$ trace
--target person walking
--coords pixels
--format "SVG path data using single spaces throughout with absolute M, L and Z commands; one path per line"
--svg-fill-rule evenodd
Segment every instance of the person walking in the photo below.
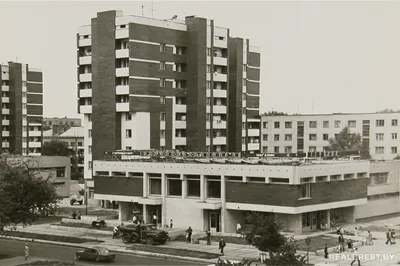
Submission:
M 25 244 L 24 255 L 25 253 L 25 260 L 28 260 L 30 253 L 29 246 L 27 242 Z
M 81 220 L 81 215 L 82 215 L 80 210 L 79 212 L 78 210 L 77 219 L 80 220 Z
M 223 253 L 224 255 L 224 249 L 226 246 L 226 244 L 224 240 L 222 238 L 219 242 L 219 249 L 222 255 Z
M 173 228 L 173 220 L 171 218 L 170 223 L 170 228 Z
M 328 259 L 328 258 L 329 253 L 328 255 L 328 249 L 327 244 L 325 244 L 324 253 L 324 258 L 327 259 Z
M 338 238 L 339 246 L 339 250 L 340 252 L 344 252 L 345 250 L 345 241 L 343 235 L 344 234 L 340 234 Z
M 373 239 L 372 235 L 370 231 L 368 231 L 367 240 L 367 245 L 373 245 Z
M 157 216 L 154 212 L 153 217 L 153 223 L 157 228 Z
M 206 231 L 207 237 L 207 245 L 211 245 L 211 234 L 210 230 L 208 230 Z
M 190 225 L 189 227 L 186 231 L 187 235 L 187 242 L 190 243 L 191 243 L 192 235 L 193 231 Z
M 387 241 L 384 243 L 387 244 L 389 243 L 392 244 L 391 237 L 391 233 L 390 228 L 387 233 L 386 231 L 386 237 Z
M 396 238 L 394 229 L 392 229 L 390 236 L 392 244 L 396 244 Z
M 353 260 L 350 265 L 354 265 L 352 264 L 356 261 L 358 261 L 358 266 L 362 266 L 361 265 L 358 252 L 358 248 L 355 248 L 354 251 L 353 256 Z

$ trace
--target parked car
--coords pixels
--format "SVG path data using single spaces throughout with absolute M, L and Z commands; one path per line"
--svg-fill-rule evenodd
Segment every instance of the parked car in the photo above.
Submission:
M 83 199 L 81 195 L 77 194 L 76 195 L 72 195 L 70 198 L 70 205 L 74 205 L 75 203 L 79 203 L 81 206 L 83 203 Z
M 145 243 L 149 245 L 157 244 L 165 244 L 169 237 L 167 232 L 156 228 L 155 224 L 145 224 L 143 225 L 131 225 L 121 226 L 119 229 L 122 235 L 122 239 L 124 243 L 129 243 L 134 242 Z
M 110 261 L 115 260 L 116 255 L 112 253 L 110 253 L 108 249 L 101 247 L 93 247 L 89 248 L 85 248 L 82 250 L 76 252 L 76 259 L 79 260 L 89 260 L 98 262 L 105 261 Z

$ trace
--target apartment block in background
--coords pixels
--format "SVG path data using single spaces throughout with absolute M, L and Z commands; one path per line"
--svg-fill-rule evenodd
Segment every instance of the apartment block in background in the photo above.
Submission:
M 78 112 L 84 114 L 85 140 L 85 178 L 91 178 L 92 160 L 103 159 L 106 151 L 137 149 L 176 149 L 184 151 L 208 151 L 257 152 L 260 148 L 257 135 L 260 129 L 259 109 L 259 90 L 260 54 L 258 48 L 250 46 L 248 39 L 231 38 L 229 29 L 217 27 L 213 20 L 192 16 L 186 17 L 185 21 L 171 20 L 159 20 L 136 16 L 125 16 L 119 11 L 99 12 L 90 25 L 80 27 L 77 35 L 78 59 Z
M 67 130 L 72 127 L 81 127 L 82 125 L 82 120 L 79 118 L 71 118 L 63 117 L 65 118 L 60 117 L 46 118 L 47 117 L 43 118 L 43 131 L 47 131 L 51 129 L 53 134 L 57 135 L 61 134 Z
M 305 115 L 262 116 L 262 131 L 261 140 L 263 153 L 286 153 L 309 152 L 320 152 L 325 150 L 329 145 L 329 139 L 333 138 L 343 130 L 343 128 L 348 127 L 351 133 L 360 134 L 363 142 L 368 148 L 372 159 L 379 160 L 390 160 L 396 158 L 400 152 L 400 113 L 348 113 Z
M 26 64 L 11 62 L 0 64 L 0 70 L 1 96 L 0 100 L 1 106 L 1 114 L 2 118 L 0 122 L 1 129 L 0 140 L 3 153 L 9 153 L 27 155 L 41 155 L 42 137 L 43 101 L 43 82 L 41 70 L 31 68 Z

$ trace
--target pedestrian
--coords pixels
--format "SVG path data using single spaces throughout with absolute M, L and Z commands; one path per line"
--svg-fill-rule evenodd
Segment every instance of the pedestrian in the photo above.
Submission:
M 80 220 L 81 220 L 81 214 L 82 216 L 81 211 L 79 211 L 77 215 L 77 219 Z
M 241 235 L 241 228 L 242 228 L 240 223 L 237 223 L 236 229 L 236 233 L 239 235 Z
M 207 245 L 211 245 L 211 234 L 210 230 L 207 230 L 206 235 L 207 233 Z
M 119 230 L 118 226 L 115 226 L 113 229 L 113 239 L 116 238 L 118 238 L 118 234 Z
M 340 234 L 338 238 L 339 246 L 339 250 L 340 252 L 344 252 L 345 250 L 345 241 L 343 235 L 344 234 Z
M 391 237 L 392 243 L 392 244 L 396 244 L 396 238 L 394 229 L 392 229 L 390 237 Z
M 352 264 L 356 261 L 358 261 L 358 266 L 362 266 L 361 265 L 358 252 L 358 248 L 355 248 L 354 251 L 353 256 L 353 260 L 350 265 L 354 265 Z
M 25 260 L 28 260 L 30 251 L 29 248 L 29 246 L 27 242 L 25 244 L 25 253 L 24 251 L 25 255 Z
M 173 228 L 173 220 L 171 218 L 170 223 L 170 228 Z
M 219 241 L 219 249 L 222 255 L 223 253 L 224 255 L 224 249 L 226 245 L 225 241 L 222 239 Z
M 153 214 L 153 225 L 154 223 L 157 228 L 157 218 L 156 214 Z
M 187 242 L 191 243 L 192 235 L 193 231 L 190 225 L 189 227 L 186 231 L 187 235 Z
M 328 249 L 327 244 L 325 244 L 324 252 L 324 256 L 327 260 L 328 258 Z
M 137 225 L 137 219 L 136 215 L 133 215 L 132 221 L 134 225 Z
M 373 239 L 372 235 L 370 231 L 368 231 L 367 240 L 367 245 L 373 245 Z
M 75 209 L 72 214 L 72 218 L 75 219 L 76 219 L 77 215 L 75 211 Z
M 391 237 L 391 233 L 390 228 L 387 233 L 386 231 L 386 237 L 387 241 L 384 243 L 387 244 L 389 243 L 392 244 Z

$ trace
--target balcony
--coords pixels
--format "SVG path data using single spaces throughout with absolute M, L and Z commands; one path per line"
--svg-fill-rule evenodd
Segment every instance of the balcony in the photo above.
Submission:
M 185 129 L 186 127 L 186 121 L 177 120 L 176 122 L 175 120 L 175 128 L 180 129 Z
M 92 97 L 92 89 L 82 89 L 80 90 L 79 91 L 79 97 L 83 98 L 87 98 Z
M 180 104 L 176 104 L 174 107 L 174 111 L 178 113 L 186 113 L 186 105 Z
M 213 92 L 213 97 L 218 98 L 227 98 L 227 90 L 219 89 L 214 89 Z
M 3 107 L 2 112 L 3 113 L 1 114 L 6 115 L 10 114 L 10 110 L 8 109 L 4 109 Z
M 220 137 L 222 136 L 213 138 L 213 145 L 226 145 L 226 137 Z
M 116 58 L 129 58 L 129 49 L 119 49 L 121 50 L 116 50 Z
M 41 131 L 29 131 L 29 136 L 32 137 L 41 137 L 42 133 Z
M 119 112 L 129 112 L 129 103 L 127 102 L 125 103 L 116 103 L 116 111 Z
M 92 112 L 92 105 L 81 105 L 80 108 L 80 113 L 83 114 L 91 114 Z
M 248 150 L 253 150 L 251 151 L 258 150 L 260 149 L 260 144 L 258 143 L 248 143 Z
M 4 73 L 2 75 L 2 80 L 9 80 L 9 72 L 8 71 Z
M 227 113 L 226 106 L 222 105 L 214 105 L 213 108 L 213 113 L 227 114 L 225 113 Z
M 116 76 L 119 77 L 128 77 L 129 75 L 129 67 L 124 67 L 122 68 L 116 68 Z
M 260 129 L 248 129 L 248 136 L 251 137 L 259 137 L 260 135 Z
M 244 71 L 243 73 L 243 77 L 241 78 L 246 79 L 247 77 L 247 71 Z
M 3 126 L 7 126 L 10 125 L 10 120 L 2 120 L 2 124 Z
M 2 148 L 9 148 L 10 147 L 10 143 L 8 142 L 2 142 Z
M 213 81 L 218 82 L 227 82 L 227 74 L 219 73 L 214 73 L 213 76 Z
M 124 39 L 129 38 L 129 30 L 128 28 L 124 28 L 122 29 L 117 29 L 115 32 L 115 38 L 118 39 Z
M 81 56 L 83 57 L 79 57 L 79 64 L 82 65 L 90 65 L 92 63 L 91 60 L 91 56 Z
M 10 101 L 9 97 L 2 97 L 2 103 L 9 103 Z
M 213 47 L 214 45 L 214 47 L 227 48 L 227 44 L 228 45 L 226 38 L 225 40 L 218 40 L 214 39 Z
M 226 129 L 226 121 L 220 120 L 214 120 L 213 123 L 213 129 Z M 210 129 L 210 122 L 206 122 L 206 125 L 207 129 Z
M 242 128 L 242 137 L 246 137 L 247 133 L 246 135 L 246 130 L 243 130 Z
M 29 142 L 29 148 L 40 148 L 41 146 L 41 142 Z
M 215 65 L 227 66 L 227 58 L 221 57 L 215 57 L 213 58 L 214 62 L 214 66 Z
M 129 95 L 129 85 L 120 85 L 116 86 L 116 94 L 119 95 Z
M 79 47 L 90 46 L 91 46 L 91 39 L 89 38 L 85 38 L 87 39 L 79 39 Z
M 9 137 L 10 136 L 10 132 L 8 131 L 2 131 L 2 137 Z
M 2 85 L 1 90 L 4 91 L 9 91 L 9 86 L 7 85 Z
M 186 137 L 175 137 L 175 143 L 173 143 L 177 146 L 187 145 L 186 144 Z
M 242 144 L 242 151 L 246 151 L 246 145 L 244 144 Z
M 91 82 L 92 80 L 92 74 L 90 73 L 83 73 L 85 74 L 80 74 L 79 77 L 79 81 L 82 82 Z

